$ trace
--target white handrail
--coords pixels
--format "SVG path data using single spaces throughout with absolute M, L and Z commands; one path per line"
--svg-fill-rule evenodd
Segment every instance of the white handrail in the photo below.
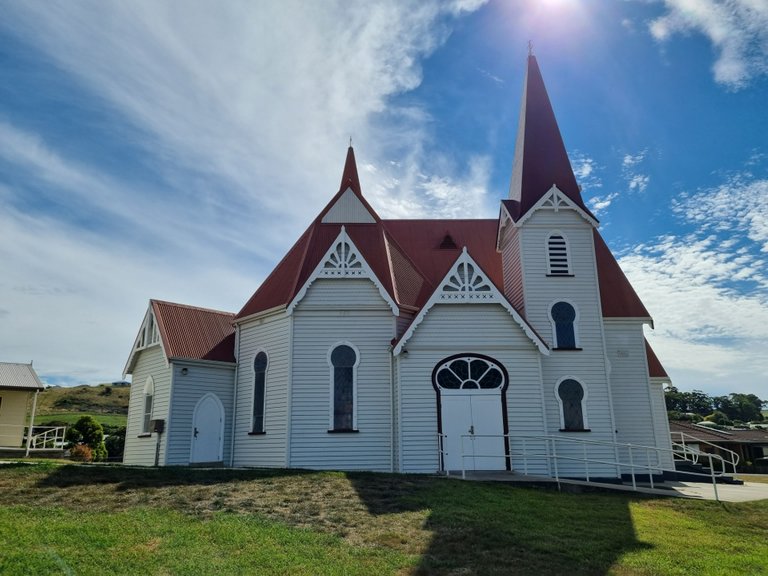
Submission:
M 673 444 L 682 447 L 686 453 L 692 453 L 701 454 L 701 452 L 688 446 L 688 444 L 704 444 L 710 446 L 723 453 L 730 456 L 729 460 L 725 458 L 723 460 L 729 464 L 732 468 L 734 473 L 736 473 L 736 467 L 740 459 L 739 454 L 734 451 L 730 450 L 719 445 L 699 438 L 693 435 L 679 431 L 674 431 L 670 433 Z M 679 435 L 679 441 L 675 441 L 675 435 Z M 685 442 L 688 438 L 688 443 Z
M 514 456 L 522 456 L 526 472 L 529 458 L 546 458 L 554 468 L 554 478 L 560 488 L 560 474 L 558 460 L 583 462 L 587 482 L 590 482 L 589 463 L 629 469 L 633 490 L 637 490 L 636 470 L 639 469 L 648 474 L 652 489 L 654 486 L 652 474 L 665 471 L 660 455 L 666 453 L 671 453 L 674 462 L 676 450 L 643 445 L 577 438 L 569 438 L 558 436 L 511 435 L 471 434 L 460 436 L 462 478 L 466 478 L 466 467 L 464 462 L 466 457 L 481 458 L 510 458 Z M 474 451 L 470 454 L 464 454 L 464 443 L 466 438 L 508 438 L 510 449 L 506 454 L 479 454 Z M 719 501 L 716 479 L 726 474 L 725 460 L 717 454 L 699 453 L 700 457 L 709 459 L 709 474 L 694 472 L 685 473 L 697 476 L 708 477 L 712 481 L 715 497 Z M 608 460 L 587 456 L 586 445 L 605 446 L 626 449 L 629 463 L 613 460 Z M 557 452 L 557 442 L 581 444 L 583 448 L 583 456 L 568 456 Z M 527 449 L 526 440 L 536 440 L 543 441 L 546 449 L 545 454 L 536 453 L 530 454 Z M 645 455 L 645 463 L 636 463 L 633 451 L 642 450 Z M 523 440 L 523 452 L 512 450 L 513 440 Z M 715 472 L 714 461 L 720 461 L 722 472 Z M 650 458 L 651 454 L 655 454 L 655 458 Z M 674 472 L 674 469 L 667 469 Z

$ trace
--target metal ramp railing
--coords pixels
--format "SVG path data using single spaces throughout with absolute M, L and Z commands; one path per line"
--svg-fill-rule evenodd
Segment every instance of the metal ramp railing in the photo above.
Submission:
M 736 473 L 736 468 L 739 462 L 740 458 L 739 454 L 733 451 L 708 441 L 699 438 L 688 433 L 675 431 L 670 433 L 673 449 L 676 459 L 698 464 L 700 457 L 709 453 L 701 451 L 698 447 L 701 445 L 706 445 L 711 447 L 715 450 L 714 454 L 720 456 L 724 465 L 728 465 L 731 469 L 730 473 Z M 725 468 L 723 468 L 723 473 L 726 473 Z
M 638 475 L 643 479 L 647 476 L 651 489 L 655 488 L 654 475 L 661 475 L 665 472 L 677 473 L 675 469 L 667 467 L 664 463 L 678 461 L 685 451 L 635 444 L 547 435 L 490 435 L 466 434 L 460 436 L 460 456 L 462 478 L 466 478 L 467 468 L 465 464 L 467 458 L 502 458 L 518 464 L 512 471 L 521 470 L 527 476 L 532 468 L 546 471 L 544 475 L 554 479 L 560 489 L 561 481 L 571 480 L 577 477 L 596 484 L 601 470 L 612 470 L 617 479 L 626 475 L 630 477 L 633 490 L 638 491 Z M 717 479 L 726 475 L 726 460 L 719 455 L 696 451 L 697 458 L 708 460 L 709 473 L 701 472 L 686 472 L 712 483 L 715 497 L 719 502 Z M 504 454 L 479 454 L 474 451 L 467 453 L 465 449 L 467 439 L 473 440 L 477 438 L 505 438 L 510 449 Z M 449 476 L 451 471 L 444 469 L 444 463 L 449 455 L 446 446 L 448 435 L 438 433 L 438 458 L 443 471 Z M 601 452 L 601 447 L 603 455 L 594 456 L 594 452 Z M 613 458 L 604 456 L 613 452 Z

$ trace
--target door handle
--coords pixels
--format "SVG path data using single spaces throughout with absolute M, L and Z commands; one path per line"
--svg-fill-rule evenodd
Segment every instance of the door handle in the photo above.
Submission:
M 472 424 L 468 430 L 469 434 L 474 435 L 474 427 Z
M 197 438 L 199 432 L 197 428 L 195 426 L 193 434 L 194 438 Z

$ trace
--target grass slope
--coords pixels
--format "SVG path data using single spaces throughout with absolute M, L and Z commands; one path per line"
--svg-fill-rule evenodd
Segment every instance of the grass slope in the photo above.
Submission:
M 117 386 L 110 384 L 101 384 L 96 386 L 83 385 L 75 387 L 50 387 L 39 394 L 35 422 L 38 425 L 54 422 L 72 424 L 80 417 L 87 414 L 93 416 L 103 424 L 124 426 L 126 422 L 130 392 L 130 386 Z
M 144 469 L 50 464 L 0 466 L 0 573 L 9 575 L 42 573 L 113 574 L 154 573 L 215 574 L 393 574 L 678 575 L 692 574 L 727 575 L 768 574 L 768 501 L 735 504 L 673 499 L 656 499 L 624 494 L 563 494 L 550 490 L 468 482 L 423 476 L 271 470 Z

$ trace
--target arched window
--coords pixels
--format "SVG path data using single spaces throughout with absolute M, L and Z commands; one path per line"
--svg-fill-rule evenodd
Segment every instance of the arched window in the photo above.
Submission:
M 500 364 L 488 357 L 470 354 L 449 358 L 439 364 L 434 370 L 433 379 L 439 388 L 445 390 L 474 389 L 493 389 L 500 388 L 505 384 L 506 375 Z
M 142 433 L 150 433 L 150 422 L 152 418 L 154 391 L 154 384 L 152 376 L 149 376 L 146 381 L 143 392 L 144 402 Z
M 549 275 L 571 275 L 569 260 L 567 240 L 564 235 L 558 232 L 553 232 L 547 238 L 547 266 Z
M 557 387 L 557 396 L 561 409 L 561 431 L 583 431 L 587 430 L 586 421 L 586 397 L 585 390 L 581 383 L 576 380 L 571 378 L 561 380 Z
M 332 419 L 332 431 L 354 431 L 356 427 L 356 412 L 355 408 L 356 392 L 356 369 L 359 359 L 356 350 L 348 344 L 341 344 L 334 347 L 330 354 L 332 394 L 332 404 L 333 408 Z
M 554 344 L 556 349 L 577 349 L 576 315 L 577 316 L 575 308 L 567 302 L 561 301 L 554 304 L 550 311 L 551 318 L 553 325 Z
M 252 415 L 252 426 L 251 433 L 258 434 L 265 432 L 265 411 L 266 389 L 266 375 L 268 363 L 268 358 L 265 352 L 261 351 L 256 354 L 253 365 L 254 373 L 254 385 Z

